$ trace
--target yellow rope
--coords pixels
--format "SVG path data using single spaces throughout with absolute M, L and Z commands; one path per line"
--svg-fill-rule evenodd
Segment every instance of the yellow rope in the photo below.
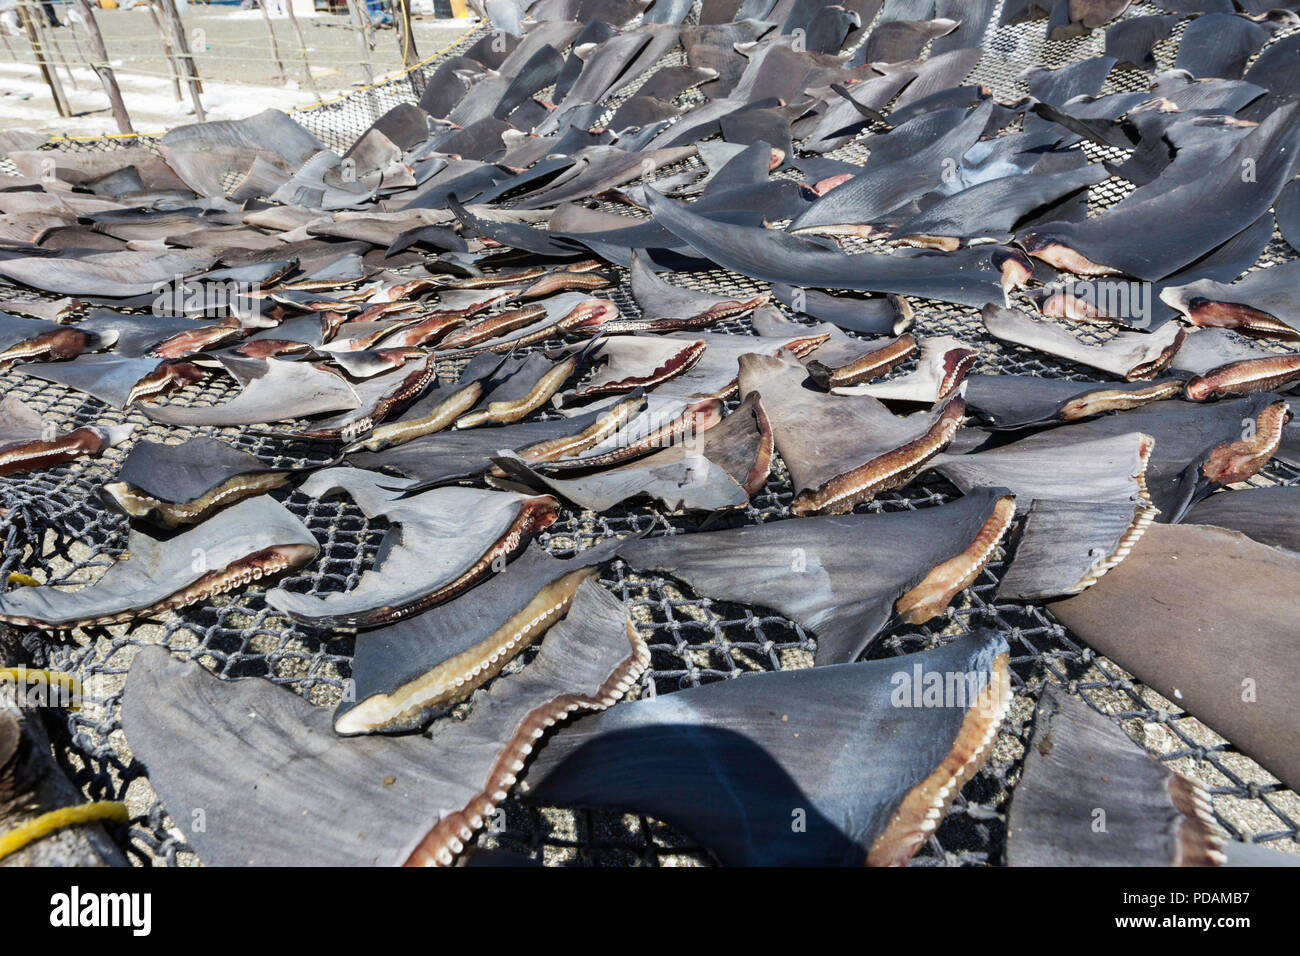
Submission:
M 105 821 L 125 823 L 130 819 L 125 803 L 115 801 L 100 801 L 59 809 L 45 813 L 0 835 L 0 860 L 5 857 L 50 834 L 70 826 Z
M 8 574 L 8 583 L 15 584 L 22 586 L 40 586 L 40 581 L 29 575 L 15 571 Z
M 82 684 L 75 676 L 61 672 L 42 669 L 31 669 L 24 667 L 0 667 L 0 683 L 11 682 L 17 685 L 24 685 L 34 683 L 43 684 L 48 687 L 60 687 L 69 691 L 73 709 L 79 709 L 83 690 Z
M 311 110 L 324 105 L 343 101 L 350 97 L 388 83 L 419 68 L 440 57 L 459 43 L 471 32 L 478 28 L 475 24 L 436 52 L 408 68 L 404 68 L 390 76 L 377 80 L 373 83 L 356 89 L 332 98 L 322 100 L 305 106 L 293 108 L 287 111 L 291 114 Z M 87 142 L 133 138 L 152 138 L 161 137 L 166 131 L 159 132 L 95 135 L 91 136 L 66 136 L 49 138 L 48 142 Z M 410 25 L 403 9 L 403 16 L 407 26 L 407 45 L 410 41 Z
M 406 14 L 406 3 L 402 0 L 398 0 L 397 4 L 401 12 L 404 25 L 404 39 L 402 59 L 403 66 L 405 65 L 410 49 L 410 43 L 411 31 L 409 19 Z

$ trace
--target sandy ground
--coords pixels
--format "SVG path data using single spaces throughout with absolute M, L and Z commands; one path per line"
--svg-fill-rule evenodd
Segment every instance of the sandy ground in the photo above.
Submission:
M 228 6 L 190 6 L 182 16 L 204 86 L 202 100 L 208 119 L 237 119 L 269 107 L 285 109 L 310 105 L 397 72 L 403 62 L 394 29 L 374 30 L 374 48 L 363 53 L 346 17 L 324 14 L 299 18 L 316 92 L 307 81 L 298 43 L 287 16 L 278 14 L 272 0 L 272 23 L 287 78 L 281 84 L 262 13 Z M 117 133 L 99 78 L 86 65 L 87 46 L 79 28 L 66 25 L 54 30 L 56 68 L 75 115 L 59 118 L 25 35 L 0 34 L 0 129 L 25 129 L 56 135 L 80 136 Z M 144 7 L 95 11 L 132 122 L 138 132 L 157 132 L 195 119 L 188 93 L 177 101 L 152 17 Z M 433 55 L 475 25 L 471 20 L 414 19 L 415 44 L 421 58 Z M 65 7 L 58 6 L 60 17 L 66 20 Z

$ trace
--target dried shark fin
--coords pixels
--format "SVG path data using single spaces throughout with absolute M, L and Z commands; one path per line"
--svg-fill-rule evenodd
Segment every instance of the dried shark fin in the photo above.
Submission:
M 1006 861 L 1011 866 L 1142 866 L 1300 865 L 1300 857 L 1226 840 L 1214 821 L 1210 796 L 1202 785 L 1173 772 L 1149 756 L 1114 723 L 1079 700 L 1050 685 L 1045 688 L 1037 706 L 1034 730 L 1009 810 Z M 1100 809 L 1105 815 L 1105 828 L 1092 826 Z
M 867 253 L 847 256 L 831 244 L 780 230 L 724 223 L 705 217 L 650 190 L 648 195 L 655 222 L 719 266 L 753 278 L 794 285 L 919 296 L 979 307 L 1000 295 L 1000 274 L 991 264 L 988 251 L 978 248 L 962 249 L 948 255 L 906 250 L 890 255 Z
M 648 459 L 579 477 L 561 478 L 540 474 L 515 458 L 500 456 L 493 462 L 507 478 L 507 482 L 493 481 L 499 487 L 541 488 L 552 492 L 581 508 L 597 512 L 609 509 L 626 500 L 643 494 L 662 502 L 672 511 L 683 509 L 714 511 L 743 507 L 750 497 L 722 467 L 704 456 L 692 456 L 664 462 Z
M 1077 438 L 1058 429 L 1043 433 L 1041 441 L 1031 442 L 1024 440 L 987 448 L 965 447 L 979 439 L 976 432 L 960 449 L 941 453 L 929 465 L 964 491 L 987 485 L 1006 485 L 1020 501 L 1041 500 L 1137 503 L 1149 504 L 1146 475 L 1154 444 L 1152 438 L 1137 431 L 1101 437 Z
M 485 393 L 475 407 L 457 419 L 453 427 L 460 429 L 492 424 L 507 424 L 519 421 L 551 399 L 576 370 L 581 353 L 575 351 L 556 360 L 536 351 L 522 358 L 508 359 L 484 381 Z
M 126 440 L 134 429 L 133 425 L 109 426 L 84 426 L 68 431 L 61 431 L 17 397 L 11 395 L 0 398 L 0 476 L 18 474 L 62 464 L 84 457 L 95 455 Z
M 100 333 L 71 326 L 56 325 L 46 321 L 0 313 L 0 370 L 7 369 L 17 362 L 56 361 L 74 358 L 85 351 L 108 347 L 116 340 L 116 333 L 108 332 Z
M 1226 363 L 1211 368 L 1189 380 L 1186 385 L 1186 396 L 1193 401 L 1202 401 L 1230 396 L 1239 396 L 1259 392 L 1276 392 L 1292 390 L 1300 379 L 1300 353 L 1266 355 Z
M 581 453 L 614 435 L 645 406 L 644 391 L 637 389 L 607 407 L 580 416 L 514 424 L 495 428 L 442 431 L 373 452 L 354 452 L 346 457 L 350 463 L 365 469 L 387 469 L 413 480 L 410 484 L 399 481 L 389 483 L 410 493 L 483 474 L 492 467 L 491 459 L 503 450 L 514 451 L 530 462 L 545 461 Z
M 178 276 L 195 276 L 208 271 L 217 261 L 216 255 L 177 250 L 161 253 L 154 251 L 116 250 L 89 254 L 75 258 L 25 257 L 0 260 L 0 277 L 47 292 L 63 295 L 72 295 L 97 301 L 106 298 L 143 297 L 145 307 L 154 301 L 160 284 L 172 282 Z
M 202 805 L 212 823 L 191 840 L 200 858 L 211 865 L 449 865 L 493 812 L 543 731 L 576 711 L 601 709 L 615 703 L 644 669 L 650 657 L 621 602 L 592 582 L 584 582 L 575 596 L 570 614 L 549 632 L 537 656 L 520 673 L 502 677 L 473 698 L 471 714 L 462 721 L 439 721 L 430 736 L 341 738 L 333 733 L 331 712 L 265 680 L 220 681 L 195 663 L 178 660 L 161 647 L 144 648 L 133 663 L 123 700 L 122 726 L 135 756 L 148 768 L 152 786 L 173 816 Z
M 605 360 L 596 373 L 564 396 L 565 404 L 574 404 L 586 399 L 626 393 L 638 388 L 653 389 L 689 369 L 702 357 L 707 346 L 705 340 L 699 338 L 683 339 L 650 335 L 615 335 L 600 338 L 589 355 L 593 359 Z
M 94 582 L 75 592 L 50 586 L 22 587 L 0 594 L 0 621 L 14 625 L 53 629 L 122 622 L 188 606 L 280 572 L 307 564 L 319 550 L 315 538 L 297 518 L 270 497 L 262 496 L 240 502 L 218 516 L 183 533 L 164 540 L 132 527 L 126 544 L 131 559 L 117 561 Z
M 798 515 L 843 513 L 879 492 L 904 484 L 952 439 L 962 420 L 964 400 L 954 395 L 929 412 L 899 418 L 870 396 L 833 396 L 806 387 L 807 372 L 796 360 L 748 353 L 740 358 L 740 394 L 758 391 L 764 398 L 777 449 L 794 479 L 796 496 L 791 509 Z
M 493 327 L 491 336 L 473 343 L 464 343 L 451 348 L 452 336 L 441 345 L 440 357 L 456 358 L 474 356 L 485 353 L 505 354 L 526 346 L 564 337 L 569 334 L 578 335 L 591 334 L 609 322 L 616 320 L 619 313 L 617 306 L 609 300 L 588 298 L 578 293 L 564 293 L 536 303 L 545 309 L 534 316 L 529 306 L 524 309 L 533 319 L 526 324 L 517 327 L 511 322 L 499 322 Z M 501 318 L 497 316 L 483 321 L 492 322 Z
M 1191 376 L 1203 376 L 1228 364 L 1254 359 L 1272 357 L 1280 354 L 1270 348 L 1257 346 L 1251 340 L 1237 332 L 1222 328 L 1192 329 L 1188 335 L 1170 367 L 1175 371 L 1187 373 Z
M 1227 158 L 1193 181 L 1160 192 L 1142 201 L 1120 205 L 1082 223 L 1056 222 L 1023 230 L 1016 238 L 1030 254 L 1058 268 L 1081 275 L 1120 273 L 1149 281 L 1160 280 L 1176 272 L 1238 234 L 1269 209 L 1284 185 L 1294 177 L 1300 157 L 1300 126 L 1295 121 L 1297 104 L 1291 102 L 1275 110 L 1235 146 Z M 1184 228 L 1173 228 L 1174 223 L 1184 223 Z
M 626 320 L 616 328 L 611 328 L 606 331 L 666 331 L 705 328 L 727 319 L 739 317 L 762 305 L 767 297 L 761 296 L 739 299 L 700 292 L 672 285 L 658 278 L 646 264 L 644 255 L 634 251 L 631 258 L 630 285 L 632 295 L 642 310 L 642 316 L 636 320 Z
M 1080 473 L 1093 470 L 1081 451 L 1071 447 L 1080 443 L 1106 442 L 1133 432 L 1142 432 L 1152 440 L 1143 480 L 1152 504 L 1159 509 L 1161 522 L 1177 522 L 1188 507 L 1221 486 L 1245 480 L 1261 470 L 1279 447 L 1285 422 L 1291 416 L 1286 401 L 1273 394 L 1262 393 L 1208 404 L 1169 400 L 1023 436 L 992 455 L 1015 449 L 1032 458 L 1042 456 L 1042 468 L 1061 476 L 1068 486 L 1068 470 L 1061 467 L 1067 462 L 1075 462 Z M 1086 494 L 1045 495 L 1045 497 L 1087 498 Z M 1003 440 L 995 437 L 984 444 L 989 447 Z M 1006 479 L 1005 484 L 1017 489 L 1015 481 Z
M 889 379 L 856 385 L 836 386 L 831 389 L 836 395 L 867 395 L 878 399 L 917 402 L 931 404 L 942 401 L 954 393 L 962 384 L 979 357 L 978 350 L 952 336 L 928 336 L 920 339 L 920 354 L 916 369 Z
M 353 669 L 355 700 L 341 702 L 334 715 L 334 731 L 346 735 L 419 729 L 435 712 L 466 699 L 540 638 L 567 613 L 581 583 L 594 576 L 599 566 L 613 558 L 624 542 L 617 540 L 603 543 L 564 561 L 553 557 L 534 543 L 504 572 L 454 600 L 391 625 L 358 634 Z
M 941 198 L 916 215 L 907 218 L 890 232 L 891 238 L 913 245 L 950 251 L 973 239 L 985 237 L 1004 239 L 1011 235 L 1018 224 L 1036 212 L 1052 205 L 1073 194 L 1083 192 L 1109 178 L 1109 172 L 1099 164 L 1053 173 L 1015 174 L 979 183 L 953 195 Z
M 1272 486 L 1239 490 L 1226 490 L 1212 495 L 1193 506 L 1183 517 L 1182 523 L 1190 525 L 1210 525 L 1240 532 L 1260 543 L 1300 554 L 1300 489 L 1295 486 Z
M 1062 326 L 1055 323 L 1036 320 L 1024 313 L 990 303 L 984 307 L 982 316 L 985 327 L 995 338 L 1089 366 L 1129 381 L 1153 379 L 1169 365 L 1187 333 L 1175 323 L 1167 323 L 1155 332 L 1120 332 L 1101 345 L 1088 345 L 1080 341 Z
M 810 352 L 803 363 L 810 377 L 822 388 L 832 390 L 849 387 L 883 377 L 900 364 L 914 355 L 917 349 L 917 340 L 912 334 L 904 334 L 892 339 L 861 339 L 849 336 L 832 325 L 822 325 L 829 333 L 829 338 Z M 755 329 L 762 334 L 777 334 L 775 330 L 788 325 L 798 329 L 797 324 L 781 320 L 779 325 L 767 316 L 777 310 L 759 310 L 753 318 Z
M 1129 383 L 1113 382 L 1090 382 L 1023 375 L 1003 375 L 973 374 L 965 380 L 965 395 L 969 408 L 986 418 L 990 430 L 1019 430 L 1078 420 L 1111 411 L 1140 407 L 1147 404 L 1176 397 L 1183 392 L 1183 382 L 1175 377 Z
M 1082 592 L 1125 558 L 1156 516 L 1156 510 L 1141 501 L 1080 501 L 1039 499 L 1031 502 L 1011 563 L 1000 581 L 997 596 L 1000 600 L 1034 601 Z
M 763 486 L 771 467 L 773 444 L 771 429 L 757 393 L 751 393 L 740 407 L 707 430 L 688 434 L 680 442 L 627 464 L 567 478 L 572 469 L 558 471 L 530 467 L 518 456 L 502 456 L 493 460 L 509 479 L 524 486 L 550 491 L 591 511 L 603 511 L 636 494 L 646 494 L 665 503 L 672 511 L 680 508 L 718 510 L 744 506 L 754 492 Z
M 872 138 L 873 155 L 861 172 L 817 200 L 791 222 L 789 232 L 798 234 L 867 235 L 873 232 L 873 224 L 917 197 L 938 187 L 944 182 L 954 156 L 960 156 L 977 142 L 989 121 L 994 104 L 990 98 L 969 110 L 959 107 L 925 113 Z M 888 160 L 880 158 L 878 146 L 889 149 Z M 652 205 L 657 217 L 660 210 Z
M 499 357 L 491 356 L 488 362 L 468 364 L 454 384 L 435 379 L 418 399 L 394 416 L 374 426 L 366 437 L 347 446 L 343 452 L 375 451 L 401 444 L 450 428 L 457 420 L 477 405 L 483 396 L 485 383 L 502 361 Z
M 215 407 L 169 404 L 147 404 L 141 408 L 153 421 L 181 425 L 257 425 L 337 411 L 349 411 L 360 407 L 361 401 L 355 390 L 340 374 L 314 365 L 271 358 L 248 366 L 252 376 L 237 395 L 228 402 Z
M 1080 639 L 1232 741 L 1290 787 L 1300 786 L 1300 756 L 1293 745 L 1300 731 L 1300 713 L 1294 705 L 1294 689 L 1300 677 L 1294 627 L 1278 622 L 1289 621 L 1292 596 L 1300 585 L 1300 557 L 1259 544 L 1239 533 L 1205 526 L 1152 524 L 1126 560 L 1089 590 L 1049 605 L 1051 612 Z M 1177 595 L 1177 600 L 1152 601 L 1152 595 Z M 1245 686 L 1255 688 L 1255 694 L 1242 694 Z
M 63 385 L 89 395 L 115 408 L 124 409 L 139 402 L 148 402 L 176 389 L 202 379 L 205 372 L 193 363 L 147 357 L 133 358 L 107 354 L 87 354 L 65 361 L 19 365 L 15 372 Z
M 139 518 L 161 527 L 171 529 L 204 521 L 216 512 L 254 495 L 262 494 L 282 485 L 301 469 L 290 467 L 270 467 L 251 454 L 212 437 L 198 436 L 174 445 L 150 441 L 138 442 L 128 453 L 114 481 L 106 483 L 100 490 L 100 498 L 108 505 L 133 518 Z
M 726 865 L 903 865 L 935 829 L 953 798 L 986 761 L 1011 699 L 1008 645 L 999 633 L 983 631 L 930 651 L 886 660 L 751 675 L 623 704 L 560 731 L 548 740 L 524 775 L 530 802 L 540 806 L 600 806 L 647 814 L 696 839 Z M 804 828 L 791 828 L 792 813 L 803 810 Z M 953 692 L 943 692 L 945 677 Z
M 1300 277 L 1300 263 L 1292 261 L 1250 273 L 1239 281 L 1231 283 L 1202 279 L 1183 285 L 1166 288 L 1160 293 L 1161 300 L 1185 316 L 1192 324 L 1202 327 L 1230 329 L 1248 335 L 1292 340 L 1300 338 L 1300 294 L 1295 290 Z
M 300 486 L 303 493 L 316 498 L 346 491 L 369 518 L 384 517 L 395 526 L 385 533 L 373 568 L 362 573 L 354 589 L 315 595 L 277 588 L 267 593 L 267 604 L 297 620 L 317 626 L 372 626 L 388 623 L 449 600 L 500 569 L 525 548 L 531 537 L 548 526 L 557 518 L 558 503 L 550 496 L 531 496 L 464 487 L 439 488 L 406 497 L 397 479 L 354 468 L 334 468 L 318 472 Z
M 370 376 L 351 384 L 358 401 L 358 406 L 341 414 L 325 418 L 315 418 L 288 433 L 290 437 L 306 439 L 338 440 L 345 441 L 367 434 L 386 420 L 393 411 L 403 407 L 423 392 L 436 377 L 436 361 L 432 354 L 414 352 L 393 354 L 396 364 L 387 371 Z
M 906 299 L 893 295 L 873 297 L 845 295 L 833 295 L 817 289 L 806 289 L 781 282 L 772 282 L 772 296 L 798 314 L 834 324 L 842 328 L 868 335 L 900 335 L 912 325 L 912 310 Z
M 519 457 L 538 466 L 538 470 L 550 474 L 591 471 L 618 466 L 660 450 L 698 437 L 722 421 L 724 406 L 721 400 L 714 398 L 680 398 L 651 393 L 635 406 L 626 398 L 600 405 L 613 413 L 618 423 L 594 442 L 585 441 L 579 446 L 570 446 L 564 438 L 554 442 L 541 442 L 520 451 Z
M 809 328 L 795 323 L 782 323 L 782 329 L 764 328 L 761 321 L 755 327 L 758 337 L 732 335 L 708 331 L 692 333 L 670 333 L 667 337 L 673 339 L 697 339 L 705 343 L 705 352 L 692 366 L 656 388 L 653 394 L 688 400 L 699 398 L 728 399 L 739 396 L 739 363 L 742 356 L 749 354 L 776 356 L 784 350 L 801 360 L 826 342 L 833 329 L 827 326 Z M 759 318 L 766 310 L 758 310 L 754 315 Z
M 620 554 L 631 566 L 673 575 L 701 594 L 712 598 L 769 607 L 812 631 L 817 636 L 817 664 L 853 661 L 896 614 L 912 623 L 923 623 L 944 612 L 953 597 L 976 579 L 1009 527 L 1015 512 L 1013 497 L 1003 488 L 980 488 L 949 505 L 906 512 L 807 518 L 721 531 L 645 539 L 628 544 Z

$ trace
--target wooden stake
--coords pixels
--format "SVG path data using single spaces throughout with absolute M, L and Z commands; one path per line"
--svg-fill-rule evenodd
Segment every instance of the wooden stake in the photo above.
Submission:
M 287 79 L 280 56 L 272 22 L 270 18 L 266 0 L 258 0 L 269 36 L 272 55 L 277 69 L 280 84 L 285 86 Z
M 172 0 L 159 0 L 160 9 L 169 28 L 179 62 L 179 71 L 186 81 L 197 120 L 201 122 L 207 121 L 200 97 L 202 89 L 198 76 L 197 68 L 187 42 L 177 8 Z
M 174 0 L 163 0 L 164 4 L 169 8 L 174 25 L 179 52 L 191 78 L 198 92 L 203 93 L 203 85 L 197 68 L 197 64 L 190 47 L 187 33 L 184 28 L 183 21 Z
M 47 59 L 36 25 L 26 2 L 19 2 L 16 7 L 18 16 L 24 27 L 41 73 L 50 89 L 57 111 L 61 117 L 71 117 L 72 111 L 57 75 Z
M 177 102 L 181 101 L 183 97 L 181 90 L 179 68 L 176 60 L 175 51 L 171 39 L 160 18 L 158 10 L 158 0 L 148 0 L 147 6 L 162 41 L 164 56 L 167 62 L 171 76 L 174 97 Z
M 114 72 L 109 64 L 107 51 L 93 11 L 88 0 L 74 0 L 76 8 L 82 19 L 93 61 L 91 66 L 99 77 L 108 97 L 114 118 L 120 133 L 131 134 L 134 130 L 125 106 Z
M 304 78 L 316 96 L 320 95 L 311 72 L 306 44 L 301 28 L 293 9 L 293 0 L 283 0 L 293 30 L 297 40 L 303 65 Z
M 78 60 L 89 68 L 93 68 L 89 58 L 82 46 L 75 26 L 69 20 L 68 24 L 73 41 L 75 53 Z
M 361 64 L 367 77 L 367 82 L 374 83 L 374 76 L 370 63 L 365 24 L 359 7 L 358 0 L 346 0 L 350 19 L 355 34 L 358 47 L 361 53 Z
M 47 50 L 52 48 L 54 56 L 62 67 L 69 82 L 74 90 L 79 90 L 79 85 L 61 48 L 56 29 L 46 21 L 44 15 L 37 15 L 35 21 L 42 37 L 42 41 Z

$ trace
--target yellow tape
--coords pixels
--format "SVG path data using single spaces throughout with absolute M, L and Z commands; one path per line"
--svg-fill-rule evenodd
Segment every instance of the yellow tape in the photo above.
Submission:
M 0 667 L 0 682 L 10 682 L 18 685 L 43 684 L 48 687 L 60 687 L 70 692 L 70 698 L 73 702 L 72 709 L 80 709 L 83 687 L 79 679 L 67 673 L 42 669 L 31 669 L 24 667 Z
M 9 855 L 42 838 L 66 827 L 104 821 L 125 823 L 130 819 L 125 803 L 113 801 L 100 801 L 51 811 L 41 815 L 0 835 L 0 860 Z

